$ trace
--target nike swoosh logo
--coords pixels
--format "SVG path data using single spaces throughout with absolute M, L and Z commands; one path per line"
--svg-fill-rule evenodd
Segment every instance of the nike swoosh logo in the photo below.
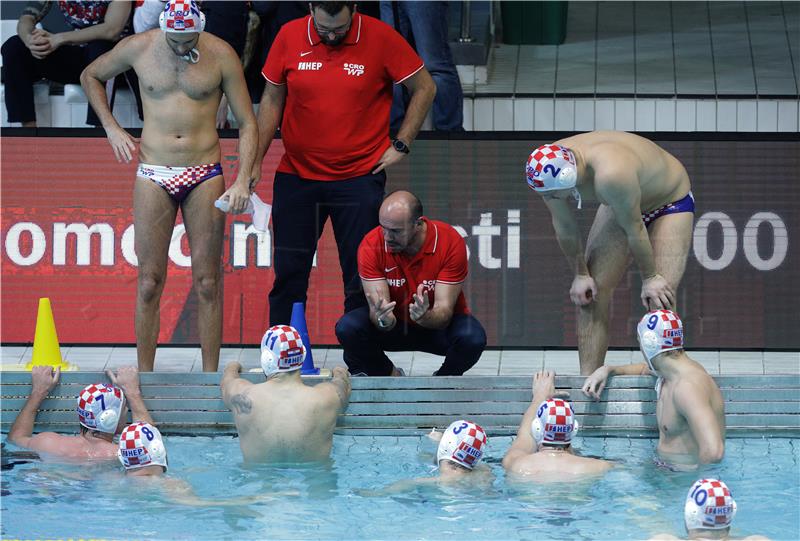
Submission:
M 314 51 L 306 51 L 308 52 L 304 52 L 300 53 L 300 56 L 303 57 L 312 53 Z
M 396 265 L 395 267 L 387 268 L 385 268 L 385 272 L 387 273 L 392 271 L 398 267 Z

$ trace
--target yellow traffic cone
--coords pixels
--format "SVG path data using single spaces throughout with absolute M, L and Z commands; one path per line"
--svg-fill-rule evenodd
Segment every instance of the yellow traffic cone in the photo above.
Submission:
M 49 298 L 40 298 L 39 301 L 32 357 L 31 361 L 26 365 L 26 370 L 31 370 L 33 366 L 52 366 L 53 368 L 60 367 L 62 371 L 67 370 L 74 370 L 76 367 L 62 360 L 62 358 L 51 306 Z

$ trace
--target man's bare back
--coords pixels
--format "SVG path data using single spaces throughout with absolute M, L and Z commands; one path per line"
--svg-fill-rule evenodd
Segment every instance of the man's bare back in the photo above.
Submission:
M 620 180 L 618 172 L 628 173 L 635 172 L 638 179 L 641 192 L 641 212 L 646 212 L 678 200 L 687 195 L 690 189 L 689 177 L 683 165 L 673 156 L 649 140 L 627 132 L 609 131 L 597 131 L 580 134 L 557 141 L 555 144 L 567 147 L 574 151 L 584 160 L 586 173 L 580 177 L 586 181 L 579 186 L 582 197 L 587 200 L 597 200 L 608 203 L 602 189 L 609 183 Z
M 222 383 L 223 398 L 232 411 L 239 436 L 240 445 L 245 461 L 278 463 L 322 461 L 330 457 L 333 433 L 339 413 L 346 408 L 350 393 L 349 375 L 346 370 L 337 367 L 334 371 L 334 381 L 308 386 L 302 382 L 299 371 L 276 375 L 264 383 L 254 384 L 237 377 L 240 365 L 232 363 L 226 368 Z
M 117 445 L 112 442 L 94 436 L 89 432 L 85 434 L 72 436 L 53 433 L 44 433 L 34 436 L 31 440 L 29 448 L 39 454 L 43 460 L 69 461 L 74 460 L 83 462 L 96 460 L 100 461 L 113 460 L 117 459 Z
M 508 471 L 511 475 L 528 478 L 532 481 L 542 483 L 563 482 L 573 480 L 582 480 L 589 476 L 602 475 L 614 466 L 608 461 L 593 458 L 576 456 L 570 451 L 549 449 L 545 448 L 534 454 L 529 455 L 516 460 Z

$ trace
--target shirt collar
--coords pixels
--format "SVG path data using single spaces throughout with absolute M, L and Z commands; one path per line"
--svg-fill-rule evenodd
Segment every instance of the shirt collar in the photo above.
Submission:
M 362 24 L 362 18 L 360 13 L 356 12 L 353 16 L 351 25 L 344 39 L 339 45 L 353 45 L 358 43 L 360 39 Z M 310 45 L 314 46 L 323 43 L 313 23 L 313 17 L 309 14 L 307 17 L 307 35 Z
M 427 254 L 431 254 L 435 253 L 438 243 L 438 229 L 437 225 L 424 217 L 422 218 L 426 224 L 426 238 L 421 251 Z

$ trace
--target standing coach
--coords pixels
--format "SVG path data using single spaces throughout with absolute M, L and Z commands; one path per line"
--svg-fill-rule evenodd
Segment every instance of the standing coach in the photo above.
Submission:
M 306 301 L 308 282 L 317 243 L 330 215 L 338 249 L 345 294 L 345 313 L 366 304 L 357 269 L 357 247 L 366 233 L 378 225 L 378 212 L 384 193 L 386 178 L 385 168 L 401 160 L 409 150 L 430 108 L 437 89 L 419 56 L 397 32 L 379 20 L 358 13 L 354 2 L 310 2 L 310 16 L 285 23 L 272 46 L 262 72 L 267 82 L 258 113 L 259 147 L 254 171 L 257 183 L 260 178 L 261 163 L 279 124 L 285 152 L 277 169 L 273 189 L 273 227 L 275 258 L 275 281 L 269 296 L 271 326 L 290 322 L 292 303 Z M 412 93 L 408 111 L 395 139 L 389 139 L 389 120 L 394 84 L 402 84 Z

